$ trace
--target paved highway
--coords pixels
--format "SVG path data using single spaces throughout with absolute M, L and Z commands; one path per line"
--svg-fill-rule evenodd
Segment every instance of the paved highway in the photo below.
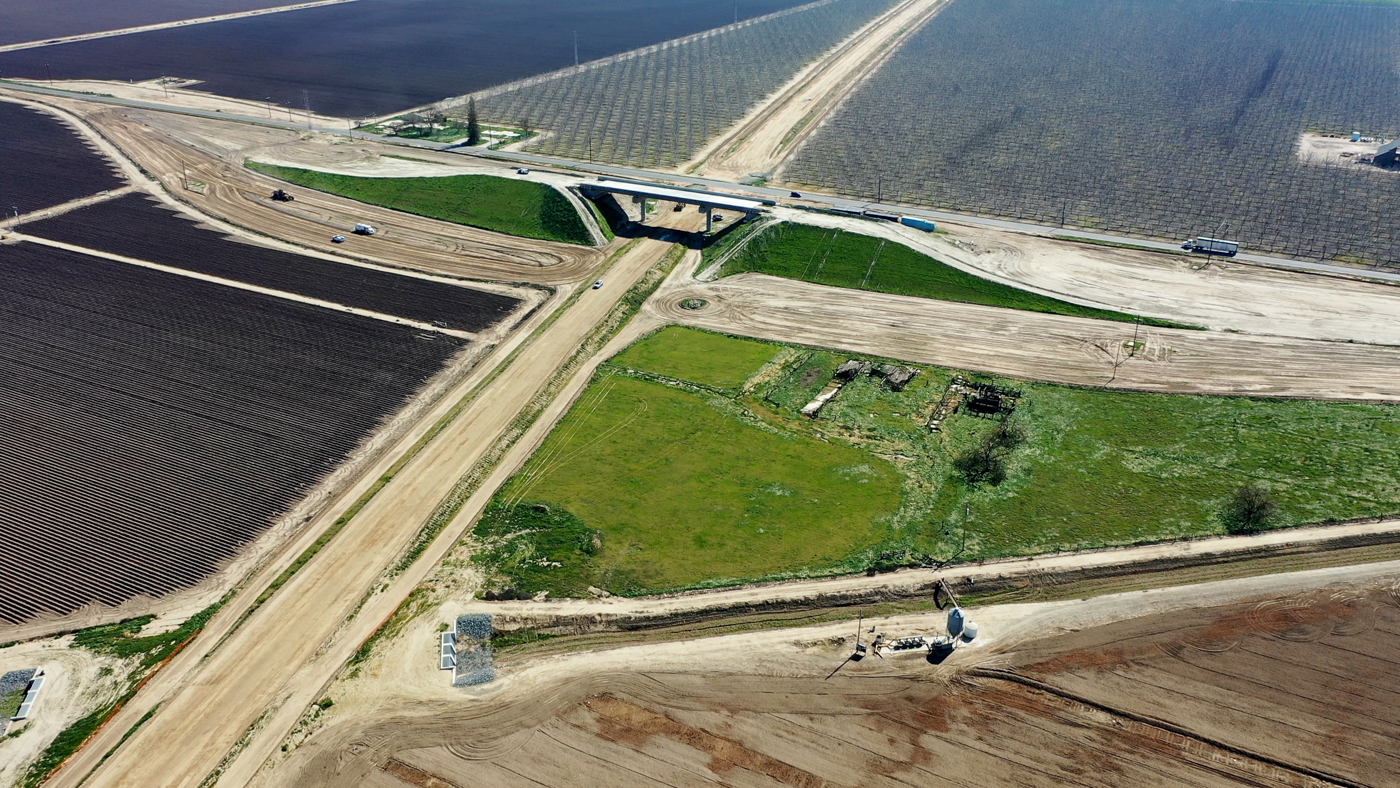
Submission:
M 663 181 L 692 187 L 718 189 L 770 199 L 790 198 L 789 189 L 761 186 L 741 186 L 731 182 L 675 173 L 664 173 L 638 168 L 568 159 L 532 153 L 465 149 L 448 144 L 375 135 L 344 128 L 335 128 L 129 99 L 79 93 L 41 86 L 0 80 L 0 85 L 17 91 L 229 121 L 235 121 L 270 127 L 320 132 L 375 140 L 388 144 L 450 152 L 535 166 L 563 169 L 590 174 L 649 181 Z M 858 200 L 816 192 L 802 191 L 802 201 L 827 206 L 875 210 L 1038 235 L 1132 245 L 1163 251 L 1180 252 L 1180 247 L 1175 243 L 1088 231 L 1063 229 L 1043 225 L 936 210 Z M 1240 253 L 1233 261 L 1313 273 L 1359 277 L 1400 284 L 1400 272 L 1388 271 L 1246 253 Z

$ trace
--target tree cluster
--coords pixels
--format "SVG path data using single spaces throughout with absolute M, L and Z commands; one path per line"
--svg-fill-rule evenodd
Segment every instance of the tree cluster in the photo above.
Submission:
M 1006 479 L 1006 462 L 1013 451 L 1025 442 L 1024 430 L 1016 423 L 1009 421 L 1002 421 L 975 446 L 954 459 L 953 466 L 969 485 L 989 484 L 995 486 Z

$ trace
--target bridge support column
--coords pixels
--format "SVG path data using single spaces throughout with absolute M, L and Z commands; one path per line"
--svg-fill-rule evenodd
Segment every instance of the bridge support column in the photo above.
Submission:
M 706 219 L 706 228 L 705 232 L 708 234 L 712 231 L 713 221 L 713 209 L 708 207 L 705 209 Z

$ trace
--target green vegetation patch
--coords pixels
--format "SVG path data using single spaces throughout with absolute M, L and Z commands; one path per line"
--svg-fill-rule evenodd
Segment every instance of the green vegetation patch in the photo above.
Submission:
M 687 381 L 721 390 L 737 389 L 777 355 L 779 347 L 763 342 L 738 338 L 672 325 L 636 343 L 612 360 L 611 364 L 643 372 Z
M 1030 385 L 1017 420 L 1026 427 L 1028 442 L 1012 461 L 1009 479 L 997 488 L 983 488 L 968 496 L 974 512 L 973 533 L 979 555 L 1005 555 L 1203 535 L 1225 531 L 1224 508 L 1242 484 L 1254 482 L 1266 489 L 1278 506 L 1275 525 L 1288 526 L 1385 516 L 1400 512 L 1400 409 L 1387 405 L 1091 391 L 1046 385 Z
M 723 266 L 723 275 L 756 272 L 819 284 L 1009 308 L 1053 314 L 1128 322 L 1141 320 L 1144 324 L 1167 327 L 1191 327 L 1166 321 L 1074 304 L 984 279 L 945 264 L 901 244 L 872 236 L 783 222 L 759 232 Z
M 640 594 L 774 577 L 834 573 L 1093 548 L 1225 533 L 1231 529 L 1230 507 L 1246 484 L 1263 491 L 1270 504 L 1269 528 L 1397 515 L 1400 509 L 1400 409 L 1395 405 L 1133 393 L 1025 382 L 923 366 L 900 392 L 866 372 L 857 376 L 811 420 L 799 413 L 852 355 L 793 347 L 781 348 L 755 376 L 753 367 L 776 346 L 675 330 L 656 333 L 608 364 L 524 469 L 498 494 L 474 530 L 482 546 L 473 559 L 493 573 L 492 594 L 585 596 L 591 586 L 613 593 Z M 939 432 L 925 426 L 940 406 L 961 398 L 954 386 L 997 386 L 1011 405 L 1009 414 L 977 415 L 966 401 L 944 416 Z M 970 473 L 967 458 L 979 451 L 996 455 L 996 473 Z M 699 346 L 719 351 L 693 361 Z
M 502 569 L 515 592 L 580 595 L 591 585 L 622 593 L 639 593 L 826 567 L 883 538 L 884 527 L 899 505 L 899 475 L 888 462 L 849 446 L 770 429 L 727 405 L 726 400 L 605 370 L 519 475 L 503 489 L 475 529 L 484 545 L 481 562 Z
M 593 239 L 573 203 L 556 189 L 536 182 L 483 175 L 465 175 L 441 177 L 397 178 L 357 177 L 251 162 L 246 165 L 265 174 L 299 185 L 379 206 L 433 218 L 523 237 L 585 245 L 590 245 Z
M 18 711 L 27 692 L 27 683 L 13 692 L 4 696 L 0 696 L 0 720 L 7 720 L 14 716 Z
M 199 631 L 222 605 L 221 601 L 189 618 L 178 627 L 167 632 L 146 636 L 139 636 L 139 631 L 156 618 L 151 615 L 142 616 L 111 624 L 98 626 L 77 632 L 73 637 L 72 648 L 83 648 L 96 653 L 123 659 L 138 658 L 141 667 L 149 667 L 159 663 L 169 656 L 183 643 Z

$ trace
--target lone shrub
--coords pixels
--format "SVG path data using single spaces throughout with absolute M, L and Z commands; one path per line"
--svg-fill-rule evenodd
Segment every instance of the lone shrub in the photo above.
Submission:
M 968 485 L 986 484 L 999 485 L 1006 478 L 1005 463 L 1011 452 L 1025 442 L 1024 430 L 1017 424 L 1004 420 L 975 447 L 954 459 L 953 465 Z
M 1269 491 L 1253 483 L 1246 483 L 1236 490 L 1226 505 L 1222 517 L 1227 531 L 1232 534 L 1250 534 L 1259 532 L 1272 526 L 1276 519 L 1278 507 Z

